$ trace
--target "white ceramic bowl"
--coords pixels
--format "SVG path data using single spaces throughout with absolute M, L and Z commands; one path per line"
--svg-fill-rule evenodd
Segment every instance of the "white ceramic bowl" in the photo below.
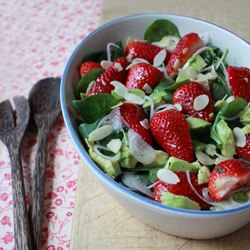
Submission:
M 164 206 L 141 196 L 126 189 L 111 179 L 102 172 L 90 158 L 83 145 L 77 131 L 78 126 L 72 111 L 71 103 L 72 99 L 75 99 L 73 90 L 79 79 L 78 67 L 84 55 L 92 51 L 101 50 L 106 48 L 107 43 L 121 39 L 124 43 L 129 36 L 139 39 L 143 39 L 143 35 L 146 28 L 156 19 L 167 19 L 173 22 L 179 29 L 181 35 L 191 32 L 196 32 L 199 34 L 206 32 L 210 35 L 211 43 L 217 46 L 223 50 L 229 48 L 229 54 L 226 61 L 231 65 L 250 67 L 250 45 L 245 41 L 227 30 L 207 22 L 189 17 L 165 14 L 155 14 L 144 14 L 125 17 L 110 22 L 100 27 L 94 31 L 83 40 L 74 51 L 68 61 L 62 78 L 61 91 L 61 105 L 64 118 L 67 128 L 78 152 L 99 183 L 119 202 L 133 214 L 146 223 L 152 226 L 170 234 L 187 238 L 200 239 L 207 239 L 219 237 L 235 231 L 250 222 L 250 204 L 244 206 L 240 208 L 223 211 L 195 211 L 178 209 Z

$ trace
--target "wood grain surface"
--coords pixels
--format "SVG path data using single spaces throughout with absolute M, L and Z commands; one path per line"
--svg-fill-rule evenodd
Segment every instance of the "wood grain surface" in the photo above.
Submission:
M 159 231 L 145 224 L 133 216 L 122 207 L 97 183 L 92 175 L 83 163 L 79 168 L 79 174 L 76 201 L 71 239 L 71 249 L 77 250 L 82 249 L 159 249 L 178 250 L 182 249 L 195 250 L 222 250 L 226 249 L 241 250 L 245 250 L 250 249 L 250 224 L 238 231 L 228 236 L 212 240 L 192 240 L 175 237 Z M 138 13 L 150 12 L 155 11 L 160 12 L 176 13 L 195 17 L 215 23 L 232 31 L 250 42 L 249 22 L 250 24 L 250 0 L 243 0 L 239 1 L 231 0 L 215 0 L 209 1 L 199 0 L 191 0 L 187 1 L 177 0 L 159 0 L 155 1 L 149 0 L 129 0 L 125 1 L 108 0 L 104 0 L 103 5 L 102 24 L 115 18 Z

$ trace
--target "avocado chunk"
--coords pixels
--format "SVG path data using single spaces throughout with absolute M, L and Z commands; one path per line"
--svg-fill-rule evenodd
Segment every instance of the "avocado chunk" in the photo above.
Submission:
M 245 134 L 250 134 L 250 125 L 246 125 L 248 126 L 244 126 L 242 129 Z
M 205 120 L 198 118 L 190 116 L 191 117 L 186 118 L 187 121 L 191 131 L 191 133 L 200 134 L 202 134 L 208 132 L 211 126 L 211 123 Z
M 230 129 L 228 125 L 224 120 L 221 120 L 217 123 L 216 127 L 216 131 L 219 138 L 222 144 L 221 147 L 221 152 L 223 156 L 231 158 L 235 153 L 235 143 L 233 133 L 231 129 Z
M 199 167 L 198 169 L 196 164 L 194 164 L 190 163 L 184 160 L 174 157 L 171 156 L 168 161 L 168 169 L 174 172 L 179 172 L 181 171 L 186 172 L 187 170 L 192 173 L 198 173 Z
M 149 97 L 150 97 L 153 102 L 155 106 L 156 107 L 164 103 L 165 95 L 166 97 L 166 92 L 164 91 L 161 91 L 157 92 L 152 92 Z M 150 102 L 147 100 L 146 100 L 143 105 L 143 108 L 147 108 L 150 107 Z
M 201 184 L 207 183 L 209 182 L 210 172 L 209 168 L 207 166 L 203 166 L 199 169 L 198 174 L 198 182 L 199 186 Z
M 151 163 L 147 165 L 144 166 L 149 167 L 154 167 L 158 166 L 156 167 L 164 166 L 167 162 L 169 156 L 168 153 L 164 152 L 166 151 L 158 150 L 157 150 L 155 151 L 156 155 L 155 160 Z
M 201 141 L 197 140 L 193 139 L 195 140 L 192 140 L 192 145 L 195 151 L 201 151 L 205 150 L 207 144 Z
M 188 67 L 191 67 L 197 71 L 199 71 L 204 68 L 207 64 L 203 58 L 198 54 L 196 55 L 195 55 L 189 58 L 186 63 L 183 67 L 184 69 Z
M 114 179 L 121 174 L 121 171 L 120 166 L 118 161 L 112 161 L 104 158 L 99 155 L 91 148 L 89 150 L 89 154 L 91 158 L 92 158 L 94 162 L 98 164 L 98 165 L 107 175 L 113 179 Z
M 123 143 L 122 145 L 121 152 L 120 162 L 120 166 L 123 168 L 127 168 L 132 169 L 130 168 L 135 168 L 136 164 L 137 164 L 137 160 L 134 157 L 130 149 Z
M 232 197 L 233 197 L 233 200 L 237 202 L 242 203 L 248 202 L 249 198 L 246 192 L 240 191 L 235 193 L 234 193 Z
M 250 123 L 250 107 L 248 107 L 243 113 L 240 117 L 240 122 L 244 125 L 249 125 Z
M 178 208 L 194 210 L 201 210 L 201 208 L 198 203 L 192 200 L 187 197 L 173 194 L 168 192 L 163 192 L 162 197 L 162 204 L 163 204 L 167 206 Z

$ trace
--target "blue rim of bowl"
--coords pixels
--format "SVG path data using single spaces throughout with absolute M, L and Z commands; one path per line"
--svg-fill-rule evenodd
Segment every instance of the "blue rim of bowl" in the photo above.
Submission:
M 106 175 L 91 159 L 89 155 L 86 151 L 81 141 L 77 136 L 71 123 L 67 108 L 64 89 L 65 89 L 65 84 L 66 74 L 69 68 L 71 62 L 77 52 L 85 41 L 92 37 L 96 33 L 108 26 L 119 22 L 142 16 L 162 15 L 164 17 L 170 16 L 177 17 L 184 17 L 188 19 L 196 20 L 219 28 L 237 37 L 250 46 L 250 43 L 244 39 L 240 37 L 234 33 L 220 26 L 208 21 L 205 21 L 201 19 L 183 15 L 158 12 L 153 12 L 151 13 L 147 13 L 131 15 L 122 17 L 108 22 L 100 26 L 84 38 L 78 45 L 74 50 L 67 62 L 62 76 L 60 95 L 61 104 L 62 112 L 66 126 L 68 130 L 72 140 L 74 144 L 81 156 L 91 169 L 97 173 L 99 177 L 105 180 L 109 184 L 124 194 L 128 198 L 133 199 L 140 202 L 150 206 L 151 208 L 160 210 L 164 212 L 170 211 L 188 215 L 208 215 L 231 214 L 244 211 L 250 208 L 250 203 L 236 208 L 225 210 L 218 211 L 202 210 L 200 211 L 175 208 L 167 206 L 160 204 L 129 190 L 118 183 Z

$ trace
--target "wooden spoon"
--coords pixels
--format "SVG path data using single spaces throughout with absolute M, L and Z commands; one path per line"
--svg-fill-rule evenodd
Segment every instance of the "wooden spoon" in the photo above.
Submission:
M 17 115 L 14 116 L 10 101 L 8 99 L 0 104 L 0 138 L 8 149 L 11 161 L 12 182 L 13 204 L 14 223 L 15 245 L 16 249 L 21 250 L 32 249 L 30 234 L 29 219 L 28 220 L 27 209 L 25 199 L 25 193 L 21 160 L 20 149 L 22 139 L 29 120 L 30 110 L 28 101 L 22 96 L 18 96 L 13 98 L 14 103 L 16 107 L 16 114 Z M 15 116 L 17 119 L 15 122 Z
M 40 249 L 40 239 L 41 223 L 43 207 L 44 189 L 44 177 L 46 165 L 46 147 L 48 134 L 53 124 L 59 115 L 61 110 L 60 107 L 60 100 L 59 96 L 60 88 L 60 78 L 47 78 L 40 81 L 34 85 L 29 94 L 29 101 L 31 110 L 31 114 L 36 125 L 38 129 L 38 144 L 37 153 L 35 161 L 35 167 L 33 175 L 32 196 L 31 214 L 33 241 L 33 249 Z

